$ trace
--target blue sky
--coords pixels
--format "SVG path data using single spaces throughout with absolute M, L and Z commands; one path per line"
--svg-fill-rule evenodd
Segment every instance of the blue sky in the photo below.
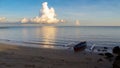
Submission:
M 120 0 L 0 0 L 0 17 L 6 17 L 8 21 L 18 21 L 23 18 L 25 17 L 26 18 L 32 18 L 39 15 L 39 10 L 40 10 L 42 6 L 41 6 L 43 2 L 48 2 L 48 6 L 54 8 L 57 15 L 57 18 L 66 20 L 67 23 L 63 23 L 66 25 L 75 25 L 75 21 L 78 20 L 79 20 L 81 25 L 86 26 L 97 26 L 95 25 L 100 26 L 120 26 Z

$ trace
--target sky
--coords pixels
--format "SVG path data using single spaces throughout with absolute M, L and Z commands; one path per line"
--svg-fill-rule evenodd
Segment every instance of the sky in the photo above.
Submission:
M 21 20 L 25 20 L 23 22 L 25 21 L 30 22 L 34 20 L 35 23 L 37 19 L 41 19 L 46 18 L 43 12 L 42 11 L 43 15 L 40 14 L 42 9 L 43 11 L 44 9 L 42 4 L 46 2 L 47 2 L 47 5 L 49 13 L 52 14 L 51 12 L 52 10 L 53 12 L 53 16 L 51 19 L 50 17 L 50 21 L 54 19 L 57 20 L 57 24 L 56 22 L 57 25 L 59 21 L 61 25 L 76 25 L 77 22 L 77 25 L 79 20 L 79 25 L 84 26 L 120 26 L 120 0 L 0 0 L 0 22 L 17 22 L 21 22 Z M 61 23 L 61 21 L 64 21 L 64 23 Z M 53 8 L 51 11 L 51 6 Z M 48 18 L 47 21 L 48 22 L 49 19 Z

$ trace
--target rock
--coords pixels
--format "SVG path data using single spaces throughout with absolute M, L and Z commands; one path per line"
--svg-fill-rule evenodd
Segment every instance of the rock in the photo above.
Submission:
M 108 49 L 108 47 L 104 47 L 104 49 Z
M 102 50 L 98 49 L 97 49 L 98 52 Z
M 103 56 L 105 55 L 102 53 L 97 54 Z
M 105 53 L 105 56 L 108 58 L 110 58 L 115 57 L 110 53 Z
M 113 68 L 120 68 L 120 50 L 119 46 L 117 46 L 113 48 L 113 53 L 117 54 L 118 56 L 117 55 L 113 63 Z
M 119 54 L 120 54 L 120 50 L 119 46 L 115 46 L 117 47 L 114 47 L 112 51 L 114 52 L 112 53 Z
M 113 68 L 120 68 L 120 56 L 117 56 L 114 62 L 113 63 Z
M 113 58 L 114 56 L 110 53 L 105 53 L 105 58 L 111 62 L 112 60 L 113 62 Z

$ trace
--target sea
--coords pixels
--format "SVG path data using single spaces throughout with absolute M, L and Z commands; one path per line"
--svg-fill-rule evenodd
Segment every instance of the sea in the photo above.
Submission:
M 102 47 L 104 46 L 111 47 L 120 46 L 120 27 L 118 26 L 53 26 L 49 25 L 39 26 L 32 25 L 28 26 L 0 26 L 0 42 L 2 43 L 6 43 L 17 44 L 26 46 L 35 47 L 52 48 L 62 48 L 71 47 L 81 42 L 82 41 L 87 41 L 87 45 L 90 46 L 94 45 Z

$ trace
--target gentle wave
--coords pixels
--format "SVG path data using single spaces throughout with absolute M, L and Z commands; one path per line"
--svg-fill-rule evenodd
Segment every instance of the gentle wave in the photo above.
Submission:
M 56 46 L 67 47 L 71 47 L 68 45 L 74 45 L 82 41 L 86 41 L 88 42 L 88 46 L 90 46 L 94 44 L 96 44 L 98 46 L 120 46 L 120 35 L 119 37 L 120 31 L 120 27 L 118 26 L 114 27 L 116 26 L 98 26 L 100 27 L 96 26 L 76 26 L 78 27 L 74 26 L 39 26 L 41 25 L 37 26 L 29 25 L 28 28 L 25 24 L 25 26 L 19 26 L 18 28 L 18 25 L 14 27 L 12 26 L 4 27 L 0 27 L 0 37 L 1 41 L 5 40 L 7 42 L 11 42 L 27 44 L 32 44 L 37 46 L 42 45 Z M 6 29 L 7 28 L 9 29 Z

